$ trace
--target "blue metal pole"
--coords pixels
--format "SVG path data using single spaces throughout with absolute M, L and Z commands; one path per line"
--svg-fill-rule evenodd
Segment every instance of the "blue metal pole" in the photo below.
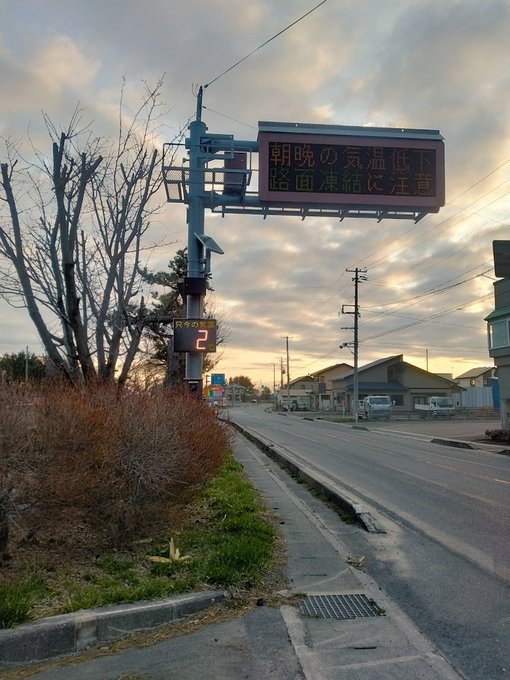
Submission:
M 189 126 L 190 133 L 189 152 L 189 183 L 187 216 L 188 232 L 188 266 L 187 273 L 189 277 L 205 277 L 203 264 L 204 256 L 204 247 L 195 234 L 204 234 L 204 215 L 205 211 L 202 198 L 205 190 L 205 181 L 204 177 L 205 159 L 201 151 L 201 139 L 205 135 L 207 128 L 201 119 L 203 90 L 201 86 L 198 92 L 196 118 Z M 203 363 L 203 356 L 201 352 L 189 352 L 186 356 L 186 381 L 199 381 L 199 387 L 198 394 L 202 393 L 201 387 Z M 203 295 L 187 294 L 187 318 L 203 318 Z

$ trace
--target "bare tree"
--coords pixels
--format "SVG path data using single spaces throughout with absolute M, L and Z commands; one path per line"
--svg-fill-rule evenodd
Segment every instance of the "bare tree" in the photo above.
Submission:
M 5 140 L 7 160 L 1 163 L 0 204 L 0 294 L 11 303 L 26 307 L 50 360 L 69 381 L 74 382 L 94 380 L 124 382 L 137 352 L 147 315 L 139 274 L 144 242 L 152 217 L 161 207 L 158 198 L 161 181 L 158 150 L 153 144 L 159 119 L 161 80 L 152 88 L 145 86 L 140 107 L 129 119 L 125 114 L 122 90 L 119 114 L 119 134 L 114 144 L 94 137 L 89 126 L 81 127 L 81 112 L 77 108 L 66 131 L 58 131 L 49 119 L 45 118 L 52 143 L 52 157 L 46 158 L 37 152 L 35 160 L 27 164 L 10 140 Z

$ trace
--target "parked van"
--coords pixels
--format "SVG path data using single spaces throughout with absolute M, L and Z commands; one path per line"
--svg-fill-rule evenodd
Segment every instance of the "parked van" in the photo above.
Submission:
M 391 414 L 392 402 L 389 396 L 376 395 L 374 396 L 369 396 L 364 398 L 363 402 L 365 417 L 366 419 L 383 418 L 389 421 Z

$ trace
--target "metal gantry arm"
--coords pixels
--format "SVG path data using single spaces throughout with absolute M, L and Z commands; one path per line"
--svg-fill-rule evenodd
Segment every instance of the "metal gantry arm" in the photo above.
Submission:
M 210 275 L 210 253 L 224 254 L 222 250 L 204 231 L 205 209 L 222 214 L 242 214 L 263 216 L 324 217 L 341 221 L 347 218 L 376 219 L 410 219 L 417 222 L 444 204 L 444 158 L 443 139 L 437 130 L 414 130 L 260 122 L 258 141 L 235 140 L 233 135 L 211 134 L 202 120 L 202 86 L 197 95 L 196 118 L 189 126 L 189 138 L 184 142 L 189 155 L 181 165 L 167 164 L 163 153 L 163 179 L 168 202 L 187 204 L 188 250 L 188 280 L 203 279 Z M 328 167 L 344 154 L 357 153 L 358 147 L 371 155 L 369 163 L 357 165 L 367 185 L 364 189 L 334 191 L 322 188 L 328 173 Z M 312 147 L 320 149 L 306 168 L 320 184 L 308 192 L 297 179 L 292 186 L 281 186 L 275 178 L 283 162 L 277 152 L 285 153 L 285 168 L 291 165 L 296 177 L 302 178 L 303 152 L 312 153 Z M 200 352 L 188 352 L 186 359 L 186 379 L 201 388 L 203 356 Z M 354 336 L 355 372 L 355 414 L 357 418 L 358 284 L 362 270 L 355 269 L 355 287 Z M 203 293 L 197 294 L 194 288 L 186 297 L 188 318 L 202 319 L 205 289 L 202 285 Z M 393 173 L 389 177 L 399 185 L 390 191 L 377 183 L 385 174 L 388 166 Z M 409 200 L 406 194 L 407 170 L 412 170 L 417 187 Z M 292 155 L 290 148 L 298 148 L 301 153 Z M 270 149 L 275 133 L 279 141 Z M 253 157 L 258 153 L 258 162 L 254 168 Z
M 204 208 L 223 215 L 230 214 L 260 215 L 264 218 L 270 216 L 313 217 L 324 217 L 341 221 L 347 218 L 375 219 L 379 222 L 385 219 L 410 219 L 417 223 L 431 211 L 425 209 L 380 207 L 376 206 L 362 207 L 345 204 L 341 206 L 308 204 L 303 200 L 299 204 L 285 203 L 276 205 L 260 200 L 258 193 L 258 168 L 254 166 L 254 155 L 258 154 L 259 146 L 257 141 L 235 140 L 232 135 L 214 135 L 206 134 L 206 127 L 202 124 L 202 133 L 196 141 L 191 135 L 185 142 L 190 154 L 190 163 L 181 165 L 167 164 L 163 154 L 163 178 L 168 202 L 179 203 L 189 203 L 190 196 L 199 194 Z M 246 154 L 246 168 L 229 167 L 228 162 L 234 160 L 236 154 Z M 202 177 L 198 178 L 191 168 L 191 157 L 193 153 L 195 163 L 200 162 L 202 166 Z M 235 192 L 227 189 L 233 185 L 237 186 Z

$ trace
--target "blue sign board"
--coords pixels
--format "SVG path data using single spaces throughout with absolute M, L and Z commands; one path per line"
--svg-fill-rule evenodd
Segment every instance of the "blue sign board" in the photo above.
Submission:
M 217 373 L 218 374 L 211 374 L 211 385 L 225 385 L 225 374 L 221 374 Z

